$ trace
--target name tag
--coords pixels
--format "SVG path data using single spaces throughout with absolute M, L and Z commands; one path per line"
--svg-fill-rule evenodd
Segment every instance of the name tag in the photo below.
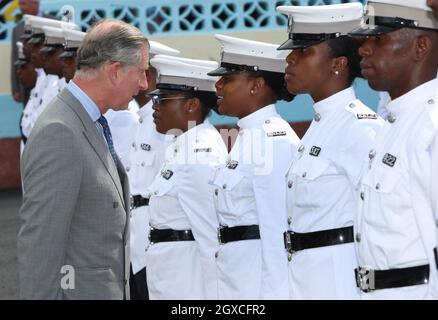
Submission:
M 211 152 L 212 150 L 212 148 L 198 148 L 194 149 L 195 154 L 196 153 L 201 152 Z
M 321 148 L 316 146 L 312 146 L 311 151 L 310 149 L 309 155 L 316 157 L 318 157 L 320 153 L 321 149 Z
M 377 114 L 357 114 L 357 118 L 360 119 L 378 119 L 378 118 Z
M 385 164 L 391 167 L 393 167 L 394 166 L 397 159 L 396 157 L 388 153 L 386 153 L 383 158 L 382 161 Z
M 286 131 L 274 131 L 272 132 L 268 132 L 267 135 L 269 137 L 282 136 L 286 136 Z

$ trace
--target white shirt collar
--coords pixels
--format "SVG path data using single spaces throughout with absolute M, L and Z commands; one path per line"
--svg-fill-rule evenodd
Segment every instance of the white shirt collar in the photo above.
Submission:
M 245 129 L 255 127 L 259 127 L 261 123 L 262 123 L 267 119 L 270 117 L 274 116 L 278 116 L 274 103 L 270 105 L 266 106 L 254 112 L 239 120 L 238 120 L 237 124 L 240 128 Z
M 314 104 L 313 107 L 316 113 L 318 113 L 322 116 L 340 109 L 344 109 L 347 104 L 352 101 L 357 99 L 353 88 L 349 87 L 338 92 L 331 96 Z
M 423 101 L 427 100 L 432 97 L 436 96 L 438 89 L 438 79 L 435 78 L 417 87 L 403 95 L 393 100 L 391 100 L 387 106 L 387 108 L 392 114 L 396 115 L 400 115 L 406 110 L 410 110 L 413 105 L 417 105 Z

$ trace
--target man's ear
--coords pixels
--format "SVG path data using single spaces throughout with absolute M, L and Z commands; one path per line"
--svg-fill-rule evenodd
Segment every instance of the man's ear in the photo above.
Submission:
M 122 78 L 121 76 L 123 71 L 123 65 L 119 62 L 111 62 L 113 63 L 109 63 L 104 66 L 105 70 L 105 74 L 110 83 L 117 86 L 120 82 Z
M 432 40 L 429 36 L 425 35 L 420 35 L 415 39 L 414 44 L 415 53 L 414 51 L 415 56 L 414 57 L 415 61 L 420 61 L 424 59 L 430 54 L 431 54 L 433 45 Z

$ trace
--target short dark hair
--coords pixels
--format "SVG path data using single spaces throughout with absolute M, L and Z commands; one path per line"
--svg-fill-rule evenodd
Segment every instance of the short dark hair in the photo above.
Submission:
M 326 42 L 330 50 L 331 58 L 346 57 L 348 61 L 348 69 L 349 73 L 348 80 L 348 85 L 351 86 L 353 82 L 357 77 L 361 77 L 361 69 L 360 64 L 361 58 L 358 52 L 361 43 L 359 39 L 354 38 L 347 36 L 343 36 L 341 37 L 327 40 Z
M 213 110 L 218 113 L 217 99 L 218 99 L 215 92 L 199 91 L 191 91 L 193 92 L 187 94 L 187 97 L 191 98 L 195 98 L 199 99 L 201 106 L 202 117 L 204 121 L 207 117 L 208 117 L 211 112 L 211 110 Z

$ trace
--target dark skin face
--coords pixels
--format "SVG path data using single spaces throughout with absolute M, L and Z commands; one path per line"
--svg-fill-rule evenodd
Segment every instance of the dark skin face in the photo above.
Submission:
M 285 70 L 285 80 L 287 85 L 287 89 L 290 93 L 297 94 L 302 94 L 306 93 L 311 95 L 314 101 L 317 102 L 329 97 L 336 93 L 345 89 L 349 86 L 348 81 L 348 68 L 347 70 L 348 60 L 344 57 L 332 58 L 330 54 L 330 47 L 324 42 L 305 48 L 295 49 L 286 57 L 287 66 Z
M 31 61 L 35 68 L 43 68 L 45 64 L 46 54 L 47 53 L 40 52 L 40 49 L 44 46 L 43 43 L 39 43 L 37 44 L 33 44 L 31 47 Z
M 66 57 L 60 58 L 60 59 L 62 66 L 62 76 L 68 81 L 72 79 L 73 79 L 76 69 L 76 56 L 72 56 L 74 57 Z
M 242 72 L 223 76 L 215 83 L 216 90 L 216 94 L 219 98 L 217 102 L 219 111 L 221 114 L 234 117 L 243 118 L 252 113 L 270 104 L 275 103 L 276 99 L 271 89 L 267 85 L 262 77 L 254 77 L 248 72 Z
M 427 4 L 432 10 L 436 18 L 438 19 L 438 0 L 427 0 Z
M 140 108 L 146 105 L 151 99 L 152 98 L 146 94 L 156 89 L 156 77 L 157 75 L 155 67 L 149 66 L 149 68 L 146 72 L 146 76 L 148 83 L 148 89 L 145 91 L 140 91 L 138 95 L 133 98 L 137 101 L 138 105 L 139 104 Z
M 421 35 L 425 32 L 404 28 L 377 36 L 368 36 L 359 49 L 359 53 L 362 58 L 361 62 L 362 74 L 368 81 L 371 88 L 380 91 L 388 91 L 392 99 L 396 99 L 420 85 L 436 77 L 437 68 L 436 55 L 436 40 L 434 45 L 431 37 Z
M 197 125 L 203 122 L 201 106 L 199 99 L 195 98 L 186 98 L 182 99 L 162 100 L 161 105 L 155 104 L 153 106 L 154 111 L 153 116 L 157 132 L 164 134 L 177 134 L 176 132 L 168 132 L 173 129 L 177 129 L 181 132 L 186 132 L 188 129 L 188 121 L 195 121 Z M 175 93 L 161 96 L 162 99 L 180 97 L 184 97 L 183 93 Z
M 58 55 L 62 54 L 64 52 L 63 47 L 56 47 L 55 49 L 47 54 L 44 66 L 45 72 L 48 74 L 56 75 L 60 77 L 62 77 L 62 62 Z
M 29 61 L 28 63 L 21 65 L 17 68 L 17 74 L 19 81 L 23 86 L 23 87 L 27 89 L 31 89 L 35 86 L 37 77 L 37 73 L 35 72 L 34 67 Z

